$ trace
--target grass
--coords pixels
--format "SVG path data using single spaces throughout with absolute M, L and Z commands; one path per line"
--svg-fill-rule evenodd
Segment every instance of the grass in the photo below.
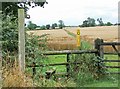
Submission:
M 103 57 L 107 60 L 118 60 L 118 56 L 116 55 L 106 55 Z M 106 62 L 105 65 L 108 66 L 118 66 L 118 62 Z M 108 68 L 109 72 L 118 72 L 118 68 L 109 68 L 109 70 Z
M 63 30 L 66 31 L 68 35 L 73 36 L 71 37 L 76 37 L 76 34 L 73 33 L 65 29 Z
M 118 85 L 117 76 L 109 75 L 109 78 L 99 80 L 91 81 L 92 82 L 83 86 L 85 87 L 117 87 Z M 20 84 L 19 81 L 20 83 L 23 79 L 23 75 L 22 74 L 21 77 L 19 77 L 20 75 L 16 74 L 18 73 L 18 70 L 14 70 L 13 75 L 11 72 L 8 76 L 7 74 L 5 71 L 4 76 L 6 76 L 6 75 L 9 77 L 6 77 L 4 81 L 6 85 L 3 86 L 27 86 L 23 84 L 22 85 L 18 85 Z M 65 86 L 70 87 L 77 87 L 77 86 L 76 82 L 72 79 L 70 79 L 66 81 L 65 78 L 66 77 L 63 77 L 57 76 L 61 78 L 60 80 L 56 82 L 56 81 L 51 80 L 47 82 L 46 81 L 46 86 L 57 87 L 61 87 L 59 86 L 63 87 L 67 87 Z M 49 63 L 61 63 L 66 62 L 66 55 L 53 55 L 51 56 L 47 56 L 47 59 L 45 59 L 46 64 Z M 66 72 L 66 66 L 55 66 L 53 67 L 48 67 L 51 68 L 56 68 L 57 72 Z M 105 55 L 105 58 L 109 60 L 110 59 L 117 59 L 118 57 L 114 55 Z M 113 65 L 113 63 L 109 63 L 109 65 Z M 17 82 L 14 84 L 14 83 L 16 80 Z M 38 71 L 40 68 L 37 68 Z M 47 69 L 46 67 L 45 71 Z M 33 82 L 30 80 L 29 80 L 29 81 Z M 40 80 L 39 78 L 38 80 Z M 32 74 L 32 71 L 31 72 Z
M 95 81 L 97 82 L 90 84 L 84 86 L 87 87 L 118 87 L 118 83 L 116 82 L 111 81 L 107 80 L 102 81 L 104 80 L 100 81 Z
M 52 56 L 54 55 L 50 56 L 52 55 L 48 56 L 48 63 L 54 64 L 55 63 L 63 63 L 67 62 L 66 59 L 66 55 L 56 55 Z M 61 65 L 59 66 L 54 66 L 53 68 L 57 69 L 56 70 L 56 72 L 66 72 L 66 66 L 65 65 Z
M 28 77 L 23 73 L 22 74 L 19 70 L 19 67 L 18 66 L 14 67 L 9 68 L 11 67 L 1 69 L 4 70 L 2 72 L 2 76 L 3 80 L 2 83 L 2 87 L 27 87 L 25 86 L 30 87 L 32 87 L 32 79 Z
M 96 80 L 93 82 L 92 80 L 91 83 L 88 84 L 83 87 L 117 87 L 118 85 L 117 76 L 110 75 L 111 77 L 107 79 Z M 54 55 L 56 56 L 49 56 L 48 58 L 51 60 L 50 63 L 59 63 L 66 62 L 65 58 L 66 60 L 66 56 L 64 55 L 58 55 L 60 56 Z M 64 66 L 55 66 L 57 70 L 57 72 L 65 72 L 66 71 L 66 67 Z M 105 55 L 105 57 L 109 59 L 109 58 L 114 59 L 115 59 L 118 57 L 114 55 Z M 75 82 L 71 80 L 70 82 L 73 84 L 74 84 L 75 87 Z M 112 66 L 114 64 L 112 63 L 108 63 Z M 116 71 L 114 68 L 113 71 Z M 70 86 L 69 83 L 68 86 Z M 109 71 L 111 71 L 110 69 Z

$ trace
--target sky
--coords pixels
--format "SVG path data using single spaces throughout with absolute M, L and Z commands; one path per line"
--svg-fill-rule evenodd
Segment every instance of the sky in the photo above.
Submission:
M 25 21 L 27 24 L 29 20 L 36 24 L 40 26 L 43 25 L 55 23 L 58 23 L 59 20 L 63 20 L 64 24 L 67 26 L 77 26 L 81 24 L 85 20 L 89 17 L 94 18 L 96 20 L 98 18 L 102 18 L 103 22 L 108 22 L 117 23 L 118 21 L 118 3 L 120 0 L 45 0 L 49 3 L 44 5 L 44 8 L 40 7 L 30 8 L 28 12 L 31 18 L 28 20 L 27 18 Z M 97 24 L 97 21 L 96 22 Z

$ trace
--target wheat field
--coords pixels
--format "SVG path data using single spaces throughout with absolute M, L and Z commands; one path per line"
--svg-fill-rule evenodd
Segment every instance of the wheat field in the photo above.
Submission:
M 76 42 L 77 44 L 76 40 L 76 36 L 75 38 L 77 31 L 77 29 L 80 29 L 80 32 L 81 40 L 87 41 L 88 42 L 94 46 L 94 41 L 96 38 L 100 38 L 104 40 L 106 42 L 118 42 L 118 36 L 119 38 L 118 33 L 119 33 L 118 30 L 118 26 L 99 26 L 95 27 L 86 27 L 82 28 L 74 27 L 67 27 L 63 29 L 57 29 L 45 30 L 41 30 L 27 31 L 28 34 L 33 33 L 34 35 L 38 35 L 39 36 L 45 34 L 47 34 L 47 44 L 48 48 L 50 48 L 52 50 L 60 50 L 77 49 Z M 104 48 L 110 51 L 114 50 L 110 47 L 108 47 Z

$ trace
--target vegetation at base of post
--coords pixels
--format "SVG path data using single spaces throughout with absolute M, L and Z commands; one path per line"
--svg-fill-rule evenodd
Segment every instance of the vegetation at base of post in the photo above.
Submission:
M 77 63 L 72 65 L 71 64 L 70 74 L 73 79 L 74 77 L 74 79 L 76 82 L 77 86 L 83 86 L 89 83 L 91 83 L 92 80 L 93 82 L 97 79 L 105 78 L 107 76 L 102 73 L 105 73 L 107 71 L 104 66 L 105 66 L 104 63 L 102 63 L 99 59 L 99 57 L 94 54 L 72 54 L 70 57 L 70 63 L 74 62 Z M 83 41 L 82 40 L 80 50 L 87 50 L 92 49 L 92 45 L 87 42 Z M 100 67 L 100 69 L 98 69 L 98 64 Z M 79 63 L 81 64 L 76 64 L 78 63 Z

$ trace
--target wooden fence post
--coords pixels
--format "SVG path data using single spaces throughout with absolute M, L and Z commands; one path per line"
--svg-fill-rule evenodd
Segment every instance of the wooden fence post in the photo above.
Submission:
M 69 55 L 71 54 L 67 54 L 67 61 L 68 65 L 66 65 L 67 73 L 68 77 L 69 76 L 70 66 L 69 61 L 70 63 L 70 56 Z
M 2 44 L 0 42 L 0 89 L 2 89 Z M 3 40 L 1 38 L 2 34 L 1 29 L 2 31 L 2 2 L 0 2 L 0 40 Z
M 25 68 L 25 38 L 24 25 L 25 25 L 24 22 L 25 15 L 24 14 L 24 9 L 18 9 L 18 22 L 19 36 L 19 67 L 21 72 L 24 72 Z
M 32 66 L 33 74 L 33 78 L 35 76 L 36 72 L 36 67 L 35 69 L 36 64 L 37 63 L 33 62 Z
M 98 37 L 95 41 L 95 50 L 96 48 L 98 52 L 97 52 L 96 56 L 98 56 L 98 67 L 97 67 L 98 69 L 97 74 L 98 72 L 98 77 L 99 77 L 101 73 L 100 69 L 101 71 L 101 65 L 100 65 L 102 61 L 102 60 L 104 57 L 103 45 L 102 47 L 101 44 L 102 42 L 103 44 L 103 39 L 98 39 Z
M 103 43 L 103 39 L 98 39 L 98 37 L 95 41 L 95 49 L 97 49 L 98 50 L 97 55 L 98 56 L 101 58 L 105 57 L 104 56 L 104 53 L 103 46 L 101 46 L 101 43 Z

